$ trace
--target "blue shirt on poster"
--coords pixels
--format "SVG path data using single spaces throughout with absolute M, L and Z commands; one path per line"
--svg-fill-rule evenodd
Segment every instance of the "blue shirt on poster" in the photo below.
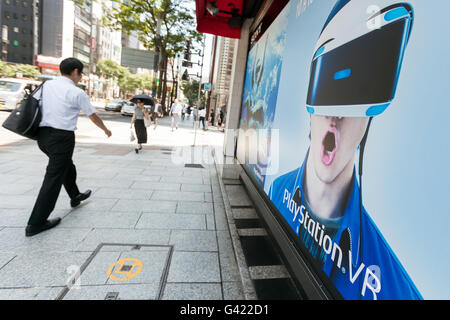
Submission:
M 340 293 L 344 299 L 357 300 L 368 300 L 423 299 L 413 282 L 360 202 L 359 186 L 356 177 L 356 172 L 354 169 L 352 184 L 349 191 L 344 213 L 336 228 L 336 221 L 328 221 L 318 218 L 311 210 L 304 196 L 303 189 L 306 162 L 307 156 L 302 166 L 274 180 L 269 189 L 269 197 L 287 222 Z

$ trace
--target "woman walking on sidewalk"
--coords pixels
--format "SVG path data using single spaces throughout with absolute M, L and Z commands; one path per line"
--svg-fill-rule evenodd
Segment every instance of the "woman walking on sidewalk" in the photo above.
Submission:
M 148 136 L 147 135 L 147 130 L 144 119 L 150 122 L 150 115 L 147 111 L 144 106 L 144 102 L 138 98 L 136 101 L 137 106 L 135 109 L 131 122 L 130 129 L 134 124 L 137 141 L 137 145 L 134 152 L 138 153 L 142 148 L 142 144 L 147 143 Z

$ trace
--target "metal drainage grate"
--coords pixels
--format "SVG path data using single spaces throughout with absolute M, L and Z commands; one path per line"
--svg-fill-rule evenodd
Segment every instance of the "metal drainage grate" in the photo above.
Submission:
M 200 164 L 185 164 L 185 167 L 190 168 L 204 168 L 204 166 Z
M 117 300 L 119 293 L 117 292 L 108 292 L 104 300 Z
M 120 270 L 122 272 L 129 272 L 133 267 L 134 266 L 127 265 L 123 265 Z

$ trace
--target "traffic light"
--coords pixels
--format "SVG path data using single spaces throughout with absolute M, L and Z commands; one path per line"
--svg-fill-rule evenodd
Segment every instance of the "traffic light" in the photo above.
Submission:
M 186 69 L 182 76 L 182 80 L 185 81 L 189 81 L 190 78 L 189 77 L 188 71 Z
M 189 61 L 191 60 L 191 40 L 189 39 L 187 39 L 185 43 L 184 60 Z

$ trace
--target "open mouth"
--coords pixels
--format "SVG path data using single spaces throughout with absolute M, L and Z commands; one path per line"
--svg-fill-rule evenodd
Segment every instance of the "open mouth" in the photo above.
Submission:
M 337 149 L 337 129 L 333 127 L 328 130 L 323 139 L 322 144 L 322 156 L 321 158 L 324 165 L 329 166 L 331 165 L 335 157 Z

